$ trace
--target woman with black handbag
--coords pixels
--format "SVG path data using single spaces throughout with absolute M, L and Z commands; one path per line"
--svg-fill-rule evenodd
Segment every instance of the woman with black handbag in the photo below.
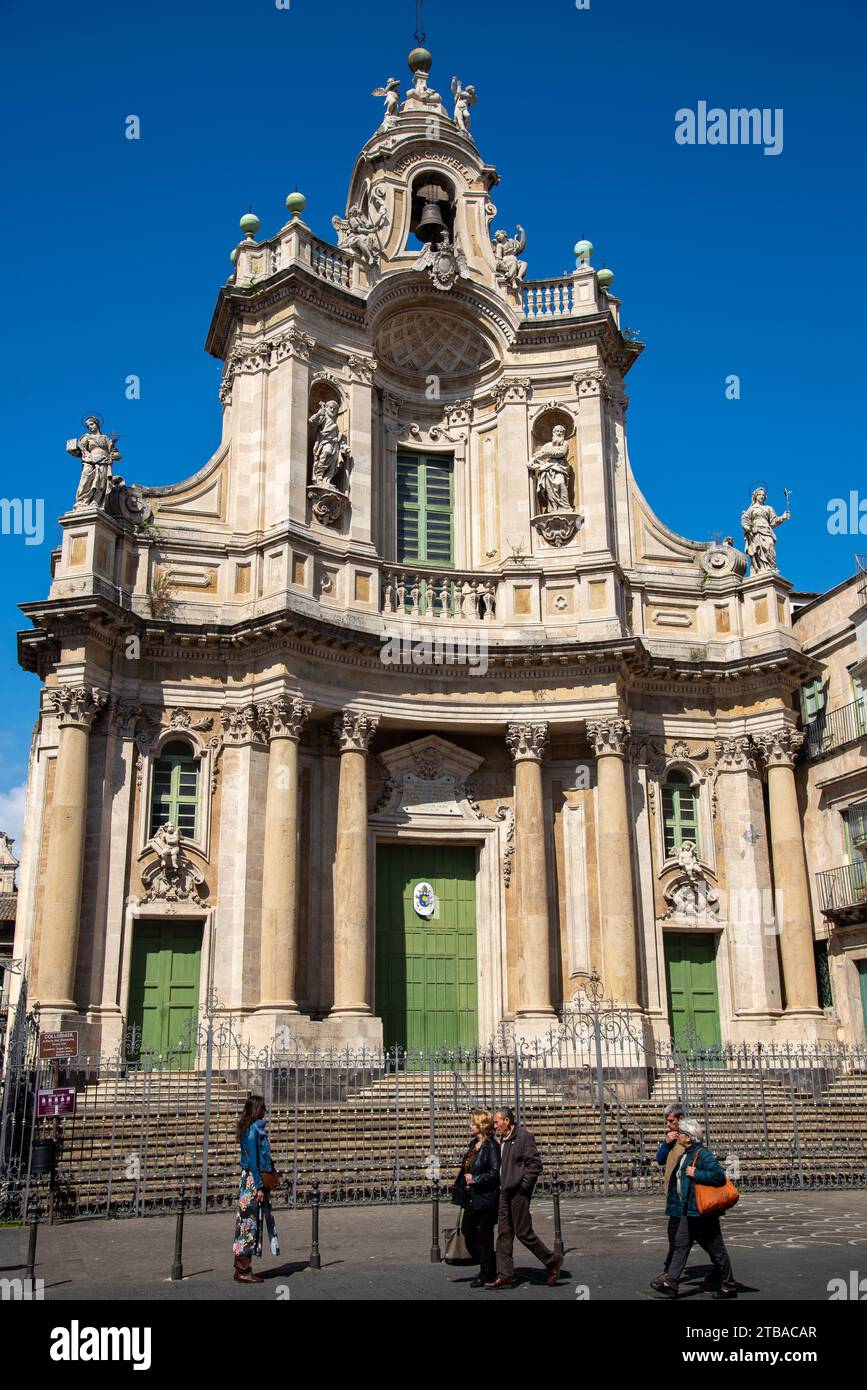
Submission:
M 471 1283 L 471 1288 L 480 1288 L 497 1277 L 494 1247 L 494 1233 L 500 1193 L 500 1148 L 494 1136 L 494 1116 L 485 1110 L 475 1110 L 471 1117 L 471 1142 L 462 1162 L 452 1193 L 452 1201 L 462 1208 L 461 1230 L 471 1259 L 480 1263 L 480 1273 Z
M 252 1272 L 253 1255 L 261 1255 L 263 1224 L 270 1233 L 272 1253 L 279 1254 L 276 1229 L 270 1207 L 269 1193 L 279 1185 L 279 1174 L 274 1167 L 266 1127 L 266 1106 L 262 1096 L 251 1096 L 245 1103 L 237 1124 L 237 1136 L 240 1146 L 241 1171 L 233 1248 L 235 1281 L 250 1284 L 263 1282 L 263 1277 Z

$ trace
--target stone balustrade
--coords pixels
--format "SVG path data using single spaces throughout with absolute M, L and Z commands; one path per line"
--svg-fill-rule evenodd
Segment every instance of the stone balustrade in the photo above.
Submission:
M 496 618 L 497 591 L 499 576 L 415 568 L 395 568 L 384 571 L 382 590 L 382 610 L 384 614 L 438 621 L 490 622 Z
M 552 279 L 529 281 L 523 287 L 523 308 L 524 316 L 529 319 L 571 317 L 576 311 L 574 276 Z
M 353 270 L 356 263 L 353 257 L 337 248 L 311 235 L 310 240 L 311 266 L 315 274 L 332 284 L 336 284 L 348 289 L 352 288 L 354 283 Z

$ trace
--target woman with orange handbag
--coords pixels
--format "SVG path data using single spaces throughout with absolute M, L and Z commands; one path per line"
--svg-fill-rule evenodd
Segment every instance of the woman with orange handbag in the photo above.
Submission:
M 251 1096 L 246 1101 L 238 1121 L 236 1133 L 240 1146 L 241 1170 L 233 1247 L 235 1281 L 250 1284 L 263 1282 L 263 1277 L 252 1272 L 253 1255 L 261 1255 L 263 1224 L 270 1232 L 272 1253 L 280 1253 L 268 1193 L 279 1185 L 279 1175 L 274 1168 L 266 1126 L 266 1106 L 262 1096 Z
M 698 1243 L 711 1259 L 720 1282 L 718 1287 L 708 1280 L 703 1287 L 706 1291 L 713 1289 L 714 1298 L 737 1298 L 737 1287 L 720 1227 L 719 1214 L 735 1203 L 739 1194 L 713 1153 L 702 1145 L 703 1131 L 699 1122 L 689 1119 L 680 1119 L 678 1129 L 678 1141 L 684 1148 L 683 1155 L 671 1174 L 668 1188 L 666 1214 L 678 1220 L 671 1262 L 667 1274 L 652 1282 L 652 1287 L 664 1297 L 675 1299 L 679 1294 L 679 1285 L 693 1244 Z

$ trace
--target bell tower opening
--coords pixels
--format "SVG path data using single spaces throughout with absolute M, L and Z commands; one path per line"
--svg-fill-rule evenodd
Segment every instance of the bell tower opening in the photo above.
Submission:
M 443 234 L 447 234 L 450 240 L 454 242 L 455 208 L 455 193 L 453 185 L 441 174 L 429 171 L 418 175 L 412 186 L 412 203 L 410 229 L 410 237 L 414 236 L 419 246 L 439 244 Z

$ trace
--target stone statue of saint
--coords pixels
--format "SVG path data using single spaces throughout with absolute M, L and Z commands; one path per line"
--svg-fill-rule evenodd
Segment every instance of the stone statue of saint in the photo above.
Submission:
M 104 434 L 98 417 L 90 416 L 85 422 L 87 432 L 79 438 L 67 441 L 66 451 L 82 460 L 82 471 L 75 502 L 75 510 L 89 507 L 104 507 L 112 482 L 112 464 L 122 458 L 116 447 L 115 437 Z
M 786 500 L 786 511 L 781 515 L 777 515 L 773 507 L 766 503 L 766 489 L 760 485 L 753 492 L 750 506 L 742 515 L 742 523 L 745 539 L 745 550 L 751 561 L 751 573 L 777 571 L 775 528 L 790 519 L 789 501 L 790 495 L 788 489 L 784 489 Z
M 496 232 L 493 241 L 493 246 L 496 260 L 495 275 L 497 282 L 512 290 L 525 279 L 528 267 L 527 263 L 518 259 L 526 244 L 526 234 L 519 224 L 515 237 L 509 237 L 502 229 Z
M 551 441 L 537 451 L 528 466 L 535 476 L 538 499 L 543 513 L 571 511 L 571 501 L 569 493 L 572 471 L 568 459 L 568 445 L 565 426 L 559 424 L 554 427 Z
M 372 96 L 385 98 L 385 118 L 384 125 L 390 126 L 399 112 L 401 84 L 397 78 L 389 78 L 385 87 L 379 87 L 373 91 Z
M 333 225 L 338 234 L 341 247 L 356 255 L 367 265 L 377 265 L 383 252 L 379 234 L 388 222 L 388 214 L 385 205 L 386 192 L 382 187 L 372 190 L 370 197 L 370 211 L 365 214 L 359 204 L 354 204 L 349 210 L 346 218 L 336 216 L 332 219 Z
M 474 86 L 469 84 L 465 89 L 460 80 L 455 76 L 452 80 L 451 89 L 455 100 L 454 115 L 454 122 L 458 129 L 469 136 L 471 123 L 470 108 L 476 104 L 477 96 Z
M 348 441 L 338 422 L 339 406 L 335 400 L 327 400 L 322 404 L 314 415 L 310 417 L 310 423 L 316 425 L 317 429 L 313 450 L 312 483 L 318 486 L 334 487 L 336 477 L 349 456 Z

